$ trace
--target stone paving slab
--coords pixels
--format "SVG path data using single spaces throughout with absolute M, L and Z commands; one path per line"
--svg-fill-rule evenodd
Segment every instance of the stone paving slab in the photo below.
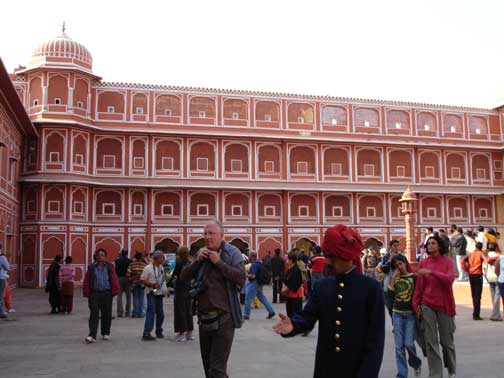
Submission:
M 172 299 L 165 300 L 165 333 L 168 338 L 149 343 L 142 342 L 140 338 L 143 328 L 143 320 L 129 318 L 115 319 L 112 324 L 112 340 L 108 342 L 100 340 L 95 344 L 87 345 L 82 342 L 88 331 L 87 325 L 88 313 L 86 301 L 77 289 L 75 300 L 75 313 L 71 315 L 48 315 L 49 307 L 46 294 L 42 290 L 28 289 L 15 289 L 13 293 L 17 311 L 17 321 L 0 321 L 0 377 L 25 378 L 45 377 L 58 378 L 136 377 L 155 378 L 184 378 L 203 377 L 198 341 L 179 343 L 174 342 Z M 247 378 L 268 377 L 281 378 L 312 377 L 317 330 L 308 336 L 285 340 L 274 334 L 270 328 L 277 318 L 266 321 L 266 311 L 262 308 L 252 312 L 251 319 L 242 329 L 237 331 L 229 364 L 229 373 L 231 378 Z M 504 322 L 471 321 L 471 307 L 458 306 L 456 341 L 459 378 L 504 378 Z M 386 349 L 380 378 L 394 378 L 396 373 L 393 338 L 390 322 L 387 318 Z M 427 377 L 427 363 L 425 357 L 422 377 Z M 283 305 L 275 305 L 276 311 L 284 311 Z M 481 315 L 488 318 L 489 311 L 485 309 Z

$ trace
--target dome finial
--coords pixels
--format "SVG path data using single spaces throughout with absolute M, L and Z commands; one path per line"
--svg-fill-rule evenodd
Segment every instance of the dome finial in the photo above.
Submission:
M 65 34 L 66 29 L 66 25 L 64 20 L 62 26 L 62 33 Z

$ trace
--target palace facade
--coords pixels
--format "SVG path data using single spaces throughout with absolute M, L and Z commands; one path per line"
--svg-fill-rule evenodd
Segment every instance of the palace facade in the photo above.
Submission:
M 479 224 L 497 226 L 504 224 L 504 215 L 499 212 L 504 190 L 502 117 L 500 110 L 316 96 L 105 82 L 93 72 L 91 52 L 64 34 L 37 47 L 25 67 L 17 68 L 10 78 L 34 126 L 31 131 L 11 137 L 1 134 L 2 193 L 10 193 L 11 209 L 1 218 L 4 229 L 16 230 L 7 249 L 18 268 L 18 283 L 23 286 L 42 286 L 47 268 L 55 255 L 73 255 L 80 279 L 96 248 L 104 247 L 113 259 L 123 246 L 131 252 L 152 250 L 156 246 L 168 252 L 183 244 L 197 248 L 202 242 L 203 223 L 214 217 L 224 221 L 227 239 L 238 246 L 263 253 L 278 248 L 286 250 L 295 244 L 307 249 L 320 242 L 326 227 L 337 222 L 356 226 L 371 243 L 386 243 L 394 237 L 404 242 L 405 227 L 398 200 L 408 186 L 419 196 L 418 227 L 430 225 L 439 227 L 454 223 L 464 227 Z M 9 116 L 2 113 L 2 130 L 8 128 Z

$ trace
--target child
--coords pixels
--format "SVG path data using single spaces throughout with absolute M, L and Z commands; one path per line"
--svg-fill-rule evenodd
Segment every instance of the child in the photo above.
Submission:
M 392 322 L 394 331 L 397 369 L 398 369 L 397 378 L 407 378 L 408 374 L 408 364 L 414 368 L 415 376 L 419 377 L 421 373 L 421 359 L 417 356 L 414 343 L 415 339 L 415 316 L 412 305 L 413 294 L 415 286 L 415 276 L 409 272 L 409 264 L 405 256 L 398 254 L 392 258 L 391 265 L 395 270 L 388 288 L 395 293 L 395 297 L 392 310 Z M 406 349 L 410 358 L 406 359 Z

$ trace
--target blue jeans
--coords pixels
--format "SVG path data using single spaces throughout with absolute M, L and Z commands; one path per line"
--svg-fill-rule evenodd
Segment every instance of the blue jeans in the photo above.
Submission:
M 395 343 L 396 361 L 398 372 L 396 378 L 408 378 L 408 364 L 415 369 L 421 367 L 421 361 L 416 354 L 416 349 L 414 344 L 415 336 L 415 316 L 413 313 L 409 314 L 405 314 L 396 312 L 393 312 L 392 319 Z M 406 350 L 408 351 L 409 357 L 408 362 L 406 359 Z
M 150 292 L 147 296 L 147 310 L 145 319 L 145 323 L 143 336 L 150 335 L 154 327 L 154 317 L 156 321 L 156 335 L 161 335 L 163 332 L 162 325 L 164 320 L 163 299 L 163 295 L 156 296 Z
M 503 304 L 504 302 L 504 283 L 498 282 L 498 286 L 500 294 L 502 298 Z M 499 305 L 500 307 L 500 304 Z
M 143 317 L 144 315 L 144 309 L 143 311 L 144 304 L 144 300 L 145 296 L 144 291 L 144 287 L 140 286 L 141 285 L 136 285 L 133 289 L 133 307 L 132 316 L 135 317 Z
M 253 299 L 257 296 L 261 303 L 264 305 L 268 312 L 268 314 L 273 314 L 274 311 L 271 305 L 263 293 L 263 289 L 262 285 L 259 285 L 256 280 L 249 282 L 248 290 L 246 294 L 245 305 L 244 317 L 248 319 L 250 316 L 251 310 L 251 306 Z

